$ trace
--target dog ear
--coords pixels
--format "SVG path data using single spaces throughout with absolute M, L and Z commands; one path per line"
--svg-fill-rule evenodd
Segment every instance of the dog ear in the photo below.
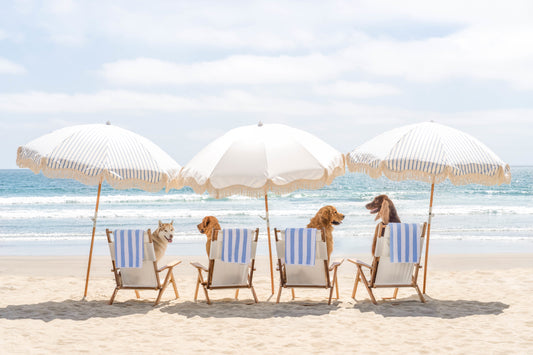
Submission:
M 328 208 L 324 208 L 321 214 L 321 221 L 323 226 L 325 226 L 329 224 L 331 222 L 332 218 L 332 214 L 330 209 Z
M 172 225 L 173 225 L 173 220 L 169 223 Z
M 389 222 L 390 211 L 389 208 L 389 203 L 387 199 L 384 199 L 382 204 L 381 207 L 380 212 L 381 218 L 384 224 L 388 224 Z
M 163 221 L 159 220 L 159 227 L 161 227 L 163 223 L 161 222 Z

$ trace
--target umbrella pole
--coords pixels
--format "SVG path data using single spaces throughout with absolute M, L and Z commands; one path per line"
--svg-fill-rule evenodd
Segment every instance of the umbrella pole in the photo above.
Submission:
M 265 192 L 265 200 L 266 218 L 267 228 L 268 244 L 269 256 L 270 264 L 271 284 L 272 294 L 274 294 L 274 288 L 273 267 L 272 256 L 271 243 L 270 222 L 269 218 L 269 214 L 268 201 L 267 195 Z
M 98 188 L 97 198 L 96 202 L 95 211 L 94 217 L 92 218 L 93 222 L 93 226 L 91 242 L 88 263 L 86 279 L 84 295 L 83 299 L 85 299 L 87 295 L 89 278 L 90 271 L 91 265 L 95 233 L 97 216 L 99 204 L 99 202 L 101 190 L 102 181 L 100 181 Z
M 431 190 L 428 221 L 427 232 L 426 246 L 425 255 L 424 268 L 423 289 L 423 294 L 427 293 L 426 292 L 426 285 L 427 269 L 428 257 L 429 243 L 431 224 L 432 214 L 432 210 L 434 191 L 434 183 L 432 183 Z

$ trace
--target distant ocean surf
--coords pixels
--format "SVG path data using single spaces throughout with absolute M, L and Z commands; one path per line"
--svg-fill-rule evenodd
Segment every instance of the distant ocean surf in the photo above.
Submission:
M 88 255 L 97 187 L 84 185 L 74 180 L 50 179 L 25 169 L 12 170 L 0 170 L 0 255 Z M 447 182 L 435 186 L 434 215 L 431 233 L 431 253 L 529 252 L 533 252 L 533 167 L 512 167 L 513 182 L 509 185 L 493 186 L 469 185 L 457 187 Z M 104 184 L 102 191 L 97 226 L 95 254 L 106 255 L 105 228 L 156 228 L 158 220 L 173 221 L 176 229 L 175 242 L 167 249 L 170 255 L 203 255 L 205 237 L 197 231 L 196 226 L 205 215 L 215 215 L 223 226 L 246 227 L 259 227 L 261 244 L 258 253 L 267 254 L 264 204 L 264 200 L 237 196 L 217 200 L 205 195 L 197 195 L 189 187 L 168 192 L 150 193 L 137 190 L 115 190 Z M 368 252 L 376 221 L 363 206 L 376 195 L 385 193 L 394 201 L 403 222 L 422 222 L 427 219 L 430 190 L 430 184 L 412 181 L 396 182 L 383 178 L 375 180 L 363 174 L 348 173 L 320 190 L 302 190 L 282 196 L 269 196 L 271 226 L 280 228 L 304 226 L 320 207 L 331 203 L 346 216 L 344 223 L 335 227 L 335 255 L 348 255 Z

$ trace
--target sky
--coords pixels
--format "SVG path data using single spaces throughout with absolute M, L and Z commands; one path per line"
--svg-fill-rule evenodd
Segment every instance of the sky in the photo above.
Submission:
M 157 144 L 183 166 L 208 143 L 235 127 L 262 123 L 282 123 L 315 134 L 343 153 L 347 153 L 374 136 L 392 128 L 431 120 L 464 131 L 479 139 L 510 165 L 533 165 L 533 0 L 364 1 L 144 1 L 0 0 L 0 169 L 16 168 L 16 148 L 42 135 L 70 125 L 108 122 L 143 135 Z

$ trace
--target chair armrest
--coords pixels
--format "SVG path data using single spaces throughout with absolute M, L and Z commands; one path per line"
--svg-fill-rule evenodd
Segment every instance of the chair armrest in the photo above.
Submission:
M 201 264 L 197 262 L 192 262 L 190 263 L 193 267 L 197 267 L 195 268 L 200 269 L 206 272 L 208 272 L 208 268 L 207 268 Z
M 341 261 L 336 261 L 331 264 L 329 268 L 329 271 L 331 271 L 335 268 L 336 268 L 342 264 L 344 260 L 344 259 L 339 260 Z
M 175 260 L 158 269 L 158 272 L 160 272 L 166 269 L 172 268 L 181 263 L 183 261 L 179 260 Z
M 358 260 L 356 260 L 348 259 L 348 261 L 353 263 L 357 265 L 364 266 L 370 269 L 372 269 L 372 266 L 362 261 Z

